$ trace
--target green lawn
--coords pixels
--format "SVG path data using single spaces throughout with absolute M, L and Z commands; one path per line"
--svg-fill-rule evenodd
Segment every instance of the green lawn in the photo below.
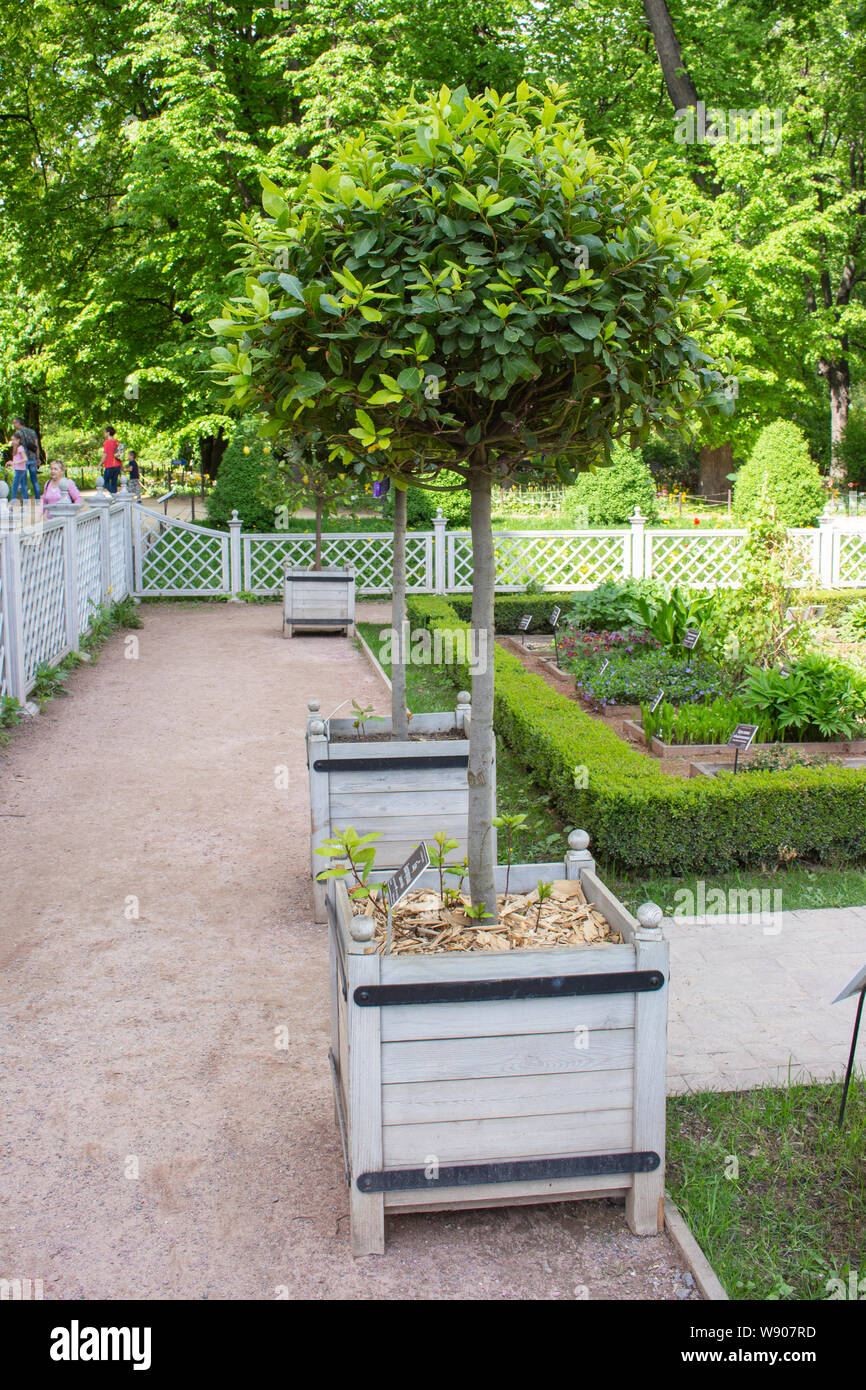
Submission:
M 667 1175 L 670 1193 L 732 1299 L 827 1300 L 834 1290 L 827 1280 L 842 1279 L 847 1294 L 851 1270 L 858 1280 L 866 1277 L 866 1084 L 862 1079 L 852 1081 L 843 1131 L 837 1127 L 841 1085 L 793 1085 L 780 1089 L 765 1088 L 744 1093 L 704 1093 L 668 1099 Z M 865 1282 L 859 1296 L 866 1296 Z

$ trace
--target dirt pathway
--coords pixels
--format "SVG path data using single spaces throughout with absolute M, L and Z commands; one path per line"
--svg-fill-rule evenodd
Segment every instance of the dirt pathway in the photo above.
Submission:
M 342 637 L 280 638 L 279 607 L 181 604 L 143 606 L 144 629 L 113 638 L 96 663 L 72 674 L 69 698 L 56 700 L 0 754 L 0 818 L 5 853 L 0 891 L 0 1051 L 2 1071 L 0 1277 L 42 1279 L 45 1298 L 125 1299 L 428 1298 L 573 1299 L 583 1285 L 591 1299 L 695 1297 L 667 1238 L 637 1239 L 627 1232 L 621 1208 L 607 1201 L 399 1218 L 389 1222 L 387 1255 L 353 1262 L 347 1248 L 347 1197 L 327 1063 L 327 940 L 311 920 L 308 869 L 308 806 L 302 737 L 308 696 L 319 696 L 325 713 L 352 696 L 385 712 L 382 688 L 359 652 Z M 282 1027 L 288 1028 L 288 1049 L 274 1046 Z

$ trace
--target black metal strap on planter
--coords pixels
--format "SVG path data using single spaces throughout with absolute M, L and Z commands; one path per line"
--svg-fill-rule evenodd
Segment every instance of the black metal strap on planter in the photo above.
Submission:
M 604 1154 L 545 1159 L 494 1162 L 454 1166 L 441 1166 L 434 1170 L 436 1176 L 425 1176 L 431 1168 L 398 1169 L 362 1173 L 356 1180 L 357 1190 L 366 1193 L 460 1187 L 534 1180 L 545 1180 L 651 1172 L 660 1166 L 660 1156 L 654 1152 Z
M 427 756 L 408 756 L 389 758 L 365 757 L 338 759 L 318 759 L 313 761 L 313 770 L 317 772 L 421 770 L 447 768 L 468 768 L 468 754 L 448 754 Z
M 346 626 L 354 620 L 342 617 L 299 618 L 292 617 L 286 617 L 284 622 L 293 626 Z
M 586 974 L 560 976 L 524 977 L 487 980 L 358 986 L 353 993 L 354 1003 L 361 1007 L 382 1007 L 388 1005 L 415 1005 L 435 1003 L 485 1002 L 654 991 L 662 988 L 666 980 L 661 971 L 645 971 Z

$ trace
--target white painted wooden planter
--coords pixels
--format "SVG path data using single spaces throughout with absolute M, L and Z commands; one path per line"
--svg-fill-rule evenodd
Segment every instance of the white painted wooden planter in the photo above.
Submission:
M 371 944 L 372 923 L 352 916 L 345 880 L 329 881 L 332 1067 L 336 1111 L 344 1141 L 354 1255 L 383 1253 L 385 1214 L 624 1196 L 628 1226 L 637 1234 L 657 1234 L 663 1225 L 668 947 L 661 934 L 661 908 L 645 903 L 635 919 L 597 878 L 585 832 L 575 831 L 563 863 L 511 866 L 510 886 L 528 890 L 540 879 L 579 878 L 588 897 L 622 934 L 625 944 L 503 952 L 379 956 Z M 438 890 L 438 875 L 428 870 L 417 886 Z M 504 889 L 505 867 L 500 868 L 498 887 Z
M 344 628 L 347 636 L 354 636 L 355 596 L 355 580 L 354 567 L 350 565 L 343 568 L 325 568 L 317 571 L 288 564 L 284 568 L 284 593 L 283 630 L 284 636 L 293 637 L 295 629 Z
M 397 869 L 421 840 L 431 842 L 439 830 L 458 842 L 458 849 L 449 854 L 448 863 L 465 859 L 468 848 L 468 763 L 471 710 L 469 693 L 459 692 L 456 710 L 413 715 L 409 732 L 423 734 L 455 730 L 463 735 L 460 739 L 421 741 L 359 741 L 352 718 L 321 719 L 319 701 L 310 701 L 307 725 L 307 753 L 310 783 L 311 831 L 311 875 L 314 883 L 315 921 L 327 921 L 324 887 L 315 877 L 329 862 L 314 851 L 337 831 L 352 826 L 360 834 L 379 833 L 381 838 L 375 842 L 377 869 Z M 391 734 L 392 721 L 388 718 L 369 723 L 366 731 Z M 494 750 L 493 783 L 493 809 L 496 805 Z M 494 858 L 497 850 L 496 832 L 493 828 Z

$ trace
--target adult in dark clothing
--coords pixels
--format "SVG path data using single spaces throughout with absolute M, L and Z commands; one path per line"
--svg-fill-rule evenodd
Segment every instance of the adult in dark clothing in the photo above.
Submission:
M 21 416 L 15 416 L 13 422 L 13 427 L 18 435 L 27 456 L 27 472 L 33 487 L 33 492 L 36 499 L 40 498 L 40 488 L 38 480 L 39 453 L 40 449 L 38 435 L 25 424 Z

